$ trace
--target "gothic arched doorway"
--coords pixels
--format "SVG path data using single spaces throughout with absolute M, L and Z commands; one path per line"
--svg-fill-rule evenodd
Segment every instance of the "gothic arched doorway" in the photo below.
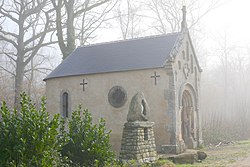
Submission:
M 182 138 L 187 148 L 195 148 L 197 145 L 196 139 L 197 135 L 196 124 L 197 124 L 196 115 L 194 111 L 195 106 L 195 102 L 193 97 L 192 99 L 192 95 L 190 91 L 186 90 L 184 90 L 182 95 L 182 99 L 181 103 L 182 107 L 181 114 L 181 132 Z

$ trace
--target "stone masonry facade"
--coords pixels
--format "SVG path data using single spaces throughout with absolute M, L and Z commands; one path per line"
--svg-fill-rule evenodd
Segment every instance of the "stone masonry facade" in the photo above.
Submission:
M 80 104 L 89 109 L 93 117 L 93 120 L 96 124 L 101 117 L 105 119 L 107 129 L 111 130 L 110 140 L 116 155 L 124 159 L 139 159 L 143 161 L 154 159 L 154 150 L 156 144 L 156 150 L 161 153 L 171 153 L 178 154 L 183 152 L 187 149 L 193 149 L 203 145 L 202 137 L 201 112 L 199 108 L 200 94 L 201 69 L 192 42 L 186 22 L 186 10 L 183 6 L 183 18 L 181 32 L 172 33 L 161 36 L 156 36 L 116 42 L 107 43 L 90 46 L 82 47 L 73 52 L 71 58 L 60 65 L 55 71 L 53 75 L 49 75 L 46 80 L 47 111 L 53 115 L 59 113 L 63 116 L 71 116 L 73 110 Z M 87 70 L 83 70 L 83 62 L 88 62 L 81 58 L 89 59 L 93 62 L 99 62 L 99 64 L 94 66 L 88 66 L 97 73 L 93 73 Z M 138 95 L 132 107 L 129 102 L 137 92 L 143 92 L 144 96 Z M 74 64 L 78 64 L 77 68 L 68 68 L 68 60 Z M 155 123 L 153 132 L 153 128 L 147 125 L 151 121 Z M 126 116 L 128 111 L 132 111 L 128 118 Z M 150 141 L 154 133 L 155 141 Z M 110 57 L 115 50 L 118 53 Z M 83 56 L 86 52 L 90 52 L 85 57 Z M 146 55 L 145 48 L 149 48 Z M 146 97 L 148 105 L 144 102 Z M 130 52 L 131 47 L 135 52 Z M 124 64 L 124 69 L 119 66 Z M 107 71 L 106 67 L 112 67 Z M 151 111 L 147 110 L 149 105 Z M 107 47 L 114 48 L 109 50 Z M 90 65 L 85 63 L 86 66 Z

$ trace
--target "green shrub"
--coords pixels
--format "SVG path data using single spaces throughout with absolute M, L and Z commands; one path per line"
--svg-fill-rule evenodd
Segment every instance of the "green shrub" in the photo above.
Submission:
M 83 110 L 80 105 L 77 110 L 72 113 L 72 119 L 70 119 L 68 123 L 69 131 L 68 133 L 61 131 L 64 135 L 64 140 L 66 144 L 62 148 L 62 156 L 67 157 L 73 164 L 71 165 L 90 166 L 103 166 L 107 163 L 111 163 L 114 159 L 114 154 L 111 150 L 111 146 L 109 141 L 110 137 L 110 131 L 106 131 L 105 127 L 105 123 L 104 119 L 100 119 L 99 124 L 92 124 L 92 117 L 90 113 L 87 109 Z
M 20 111 L 15 110 L 11 110 L 7 107 L 5 102 L 3 102 L 0 111 L 1 116 L 0 129 L 0 166 L 45 166 L 47 167 L 51 166 L 55 166 L 59 160 L 59 156 L 58 152 L 59 148 L 58 138 L 59 115 L 55 115 L 52 119 L 49 119 L 49 115 L 46 111 L 45 104 L 45 98 L 42 99 L 41 107 L 38 110 L 25 93 L 21 93 L 21 104 Z
M 35 166 L 40 167 L 69 166 L 103 166 L 106 164 L 117 164 L 114 160 L 115 156 L 111 150 L 111 146 L 109 141 L 110 135 L 110 131 L 106 131 L 105 126 L 105 121 L 101 118 L 99 124 L 93 124 L 91 115 L 88 110 L 82 110 L 80 107 L 72 113 L 72 118 L 66 124 L 64 119 L 60 119 L 58 114 L 51 118 L 46 111 L 45 104 L 45 98 L 42 98 L 41 107 L 37 108 L 26 95 L 25 93 L 21 93 L 21 101 L 20 110 L 10 110 L 3 101 L 0 111 L 1 122 L 0 123 L 0 166 L 32 167 Z

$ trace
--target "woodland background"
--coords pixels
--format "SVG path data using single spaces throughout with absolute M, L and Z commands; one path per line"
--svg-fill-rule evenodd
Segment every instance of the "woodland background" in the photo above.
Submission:
M 208 21 L 209 16 L 218 14 L 221 9 L 231 3 L 236 3 L 235 1 L 216 0 L 135 0 L 21 0 L 0 0 L 0 101 L 4 100 L 11 106 L 17 105 L 20 92 L 25 91 L 38 105 L 40 97 L 45 95 L 45 83 L 43 79 L 48 74 L 78 46 L 113 40 L 129 39 L 152 35 L 164 34 L 179 31 L 182 18 L 182 14 L 181 9 L 184 4 L 187 8 L 187 20 L 196 53 L 202 68 L 200 108 L 202 113 L 203 129 L 203 137 L 206 144 L 216 144 L 236 140 L 248 139 L 250 136 L 250 91 L 248 86 L 250 79 L 250 50 L 249 41 L 234 38 L 241 35 L 247 38 L 249 35 L 244 30 L 244 21 L 242 25 L 237 25 L 237 19 L 244 19 L 243 17 L 231 19 L 235 24 L 225 24 L 220 31 L 213 31 L 207 25 L 207 21 L 212 28 L 217 22 Z M 231 26 L 238 26 L 238 32 L 235 36 L 230 30 Z M 229 12 L 239 12 L 244 9 L 235 10 Z M 243 4 L 241 0 L 236 2 Z

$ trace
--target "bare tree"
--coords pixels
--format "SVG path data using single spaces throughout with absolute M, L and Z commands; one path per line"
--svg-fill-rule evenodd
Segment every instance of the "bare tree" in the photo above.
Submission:
M 212 10 L 216 8 L 222 4 L 219 0 L 211 0 L 207 1 L 207 4 L 205 8 L 205 3 L 201 4 L 201 1 L 193 0 L 150 0 L 150 1 L 147 5 L 153 16 L 147 16 L 153 19 L 153 24 L 152 28 L 156 29 L 157 32 L 161 34 L 165 34 L 169 32 L 175 32 L 180 31 L 180 23 L 182 19 L 182 15 L 180 11 L 180 10 L 184 4 L 187 8 L 188 14 L 189 16 L 187 21 L 190 29 L 194 27 L 198 22 Z M 203 9 L 202 11 L 200 10 Z
M 115 17 L 117 21 L 119 28 L 121 31 L 122 37 L 123 39 L 134 38 L 140 36 L 142 33 L 142 29 L 140 26 L 143 16 L 139 13 L 141 9 L 142 8 L 140 3 L 136 3 L 135 1 L 127 0 L 123 1 L 120 1 L 119 5 L 118 5 L 116 10 L 114 12 Z
M 15 94 L 15 105 L 19 104 L 18 103 L 18 97 L 23 87 L 23 82 L 25 74 L 30 71 L 27 67 L 34 57 L 38 54 L 39 50 L 43 47 L 51 44 L 56 42 L 51 42 L 50 40 L 46 40 L 46 34 L 50 32 L 55 30 L 52 26 L 50 19 L 50 15 L 51 9 L 47 8 L 48 2 L 47 0 L 2 0 L 0 6 L 0 39 L 4 44 L 0 49 L 1 55 L 5 56 L 9 61 L 9 66 L 8 67 L 1 65 L 0 67 L 7 72 L 12 75 L 15 79 L 15 84 L 14 88 Z
M 100 28 L 100 27 L 105 20 L 108 13 L 114 7 L 115 3 L 112 2 L 115 0 L 83 0 L 85 1 L 77 0 L 49 0 L 51 1 L 56 12 L 56 22 L 57 34 L 59 46 L 63 55 L 64 60 L 76 47 L 76 40 L 77 38 L 82 46 L 88 39 L 94 38 L 92 36 L 96 29 Z M 67 30 L 64 32 L 64 28 Z
M 201 109 L 203 111 L 203 121 L 206 122 L 205 128 L 210 131 L 207 137 L 211 139 L 224 140 L 239 140 L 249 138 L 250 130 L 250 114 L 249 110 L 250 104 L 250 96 L 249 92 L 250 90 L 248 84 L 250 80 L 248 67 L 250 63 L 248 49 L 246 46 L 242 46 L 239 42 L 233 40 L 226 31 L 217 36 L 214 40 L 215 45 L 214 48 L 210 48 L 211 54 L 209 60 L 215 63 L 210 63 L 210 67 L 204 71 L 202 84 Z M 211 133 L 217 133 L 216 136 Z M 211 125 L 215 125 L 212 128 Z

